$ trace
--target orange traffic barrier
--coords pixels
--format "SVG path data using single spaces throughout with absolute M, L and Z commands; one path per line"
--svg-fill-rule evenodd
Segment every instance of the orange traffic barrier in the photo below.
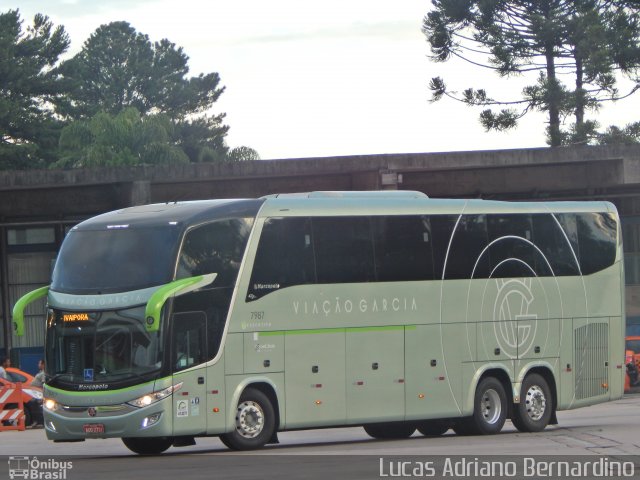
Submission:
M 18 383 L 11 386 L 5 386 L 0 389 L 0 431 L 16 430 L 21 431 L 25 431 L 25 423 L 24 406 L 22 390 L 22 384 Z

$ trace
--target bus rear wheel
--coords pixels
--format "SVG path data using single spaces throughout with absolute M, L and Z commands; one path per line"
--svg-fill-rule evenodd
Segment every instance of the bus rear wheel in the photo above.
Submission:
M 173 438 L 169 437 L 152 437 L 146 438 L 130 437 L 128 438 L 122 438 L 124 445 L 133 452 L 142 455 L 157 455 L 162 453 L 168 449 L 173 443 Z
M 440 436 L 447 432 L 451 426 L 451 422 L 444 420 L 429 420 L 418 423 L 417 428 L 420 433 L 425 436 Z
M 390 422 L 386 423 L 370 424 L 362 426 L 366 433 L 373 438 L 380 439 L 402 439 L 410 437 L 416 431 L 416 426 L 413 424 L 405 422 Z
M 525 379 L 522 385 L 521 392 L 520 401 L 516 406 L 513 413 L 512 423 L 520 432 L 538 432 L 543 430 L 549 423 L 553 410 L 553 401 L 548 384 L 542 376 L 537 374 L 530 374 Z
M 229 448 L 235 450 L 250 450 L 259 448 L 265 445 L 272 437 L 276 427 L 275 422 L 275 411 L 268 397 L 262 391 L 249 387 L 241 395 L 237 406 L 235 422 L 235 429 L 231 432 L 220 435 L 220 440 Z
M 486 377 L 480 381 L 476 389 L 474 404 L 474 412 L 468 423 L 464 425 L 463 430 L 468 430 L 469 433 L 486 435 L 499 433 L 505 423 L 507 410 L 507 398 L 505 390 L 501 382 L 496 377 Z

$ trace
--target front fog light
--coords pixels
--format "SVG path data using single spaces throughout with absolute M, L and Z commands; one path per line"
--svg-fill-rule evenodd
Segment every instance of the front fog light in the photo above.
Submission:
M 52 399 L 48 398 L 44 400 L 43 404 L 44 408 L 50 411 L 55 411 L 57 408 L 57 403 Z
M 141 425 L 142 428 L 147 428 L 153 425 L 158 422 L 161 416 L 161 413 L 156 413 L 144 418 Z

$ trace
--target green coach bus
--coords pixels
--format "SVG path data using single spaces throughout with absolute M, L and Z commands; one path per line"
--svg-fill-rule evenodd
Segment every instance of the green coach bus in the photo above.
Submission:
M 416 432 L 438 436 L 451 428 L 458 434 L 495 434 L 509 418 L 518 430 L 536 432 L 556 422 L 556 412 L 620 398 L 623 392 L 624 329 L 623 268 L 620 223 L 614 205 L 604 202 L 510 202 L 432 199 L 417 191 L 377 192 L 321 192 L 273 195 L 258 199 L 193 201 L 126 208 L 89 219 L 72 228 L 63 242 L 49 285 L 24 296 L 14 307 L 14 326 L 18 335 L 24 330 L 23 310 L 29 302 L 46 295 L 46 343 L 45 428 L 48 439 L 59 442 L 117 437 L 139 454 L 158 454 L 172 446 L 194 445 L 196 437 L 218 436 L 229 448 L 243 450 L 277 442 L 278 431 L 336 426 L 361 426 L 374 438 L 404 438 Z

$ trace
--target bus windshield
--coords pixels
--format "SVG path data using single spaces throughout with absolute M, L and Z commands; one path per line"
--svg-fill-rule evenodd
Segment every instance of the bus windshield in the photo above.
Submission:
M 147 332 L 142 321 L 144 317 L 144 306 L 124 310 L 95 312 L 87 313 L 50 311 L 47 326 L 47 373 L 53 378 L 68 382 L 88 384 L 118 382 L 140 377 L 147 378 L 152 373 L 158 372 L 162 365 L 162 349 L 161 332 Z
M 137 290 L 167 283 L 173 279 L 180 232 L 176 226 L 167 225 L 160 227 L 134 228 L 122 228 L 99 230 L 72 230 L 66 237 L 57 260 L 52 279 L 51 289 L 58 292 L 73 294 L 103 294 Z

